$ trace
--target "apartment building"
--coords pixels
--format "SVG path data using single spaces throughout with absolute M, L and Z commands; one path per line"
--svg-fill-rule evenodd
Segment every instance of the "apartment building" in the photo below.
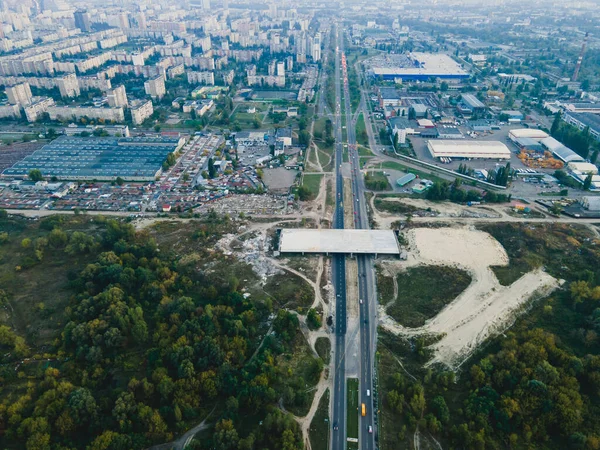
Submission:
M 125 86 L 121 85 L 113 89 L 106 91 L 107 99 L 109 106 L 114 107 L 128 107 L 128 101 L 126 93 Z
M 29 83 L 22 83 L 10 87 L 6 87 L 6 94 L 8 98 L 8 102 L 13 105 L 29 106 L 32 102 L 32 95 Z
M 151 99 L 146 101 L 138 101 L 134 103 L 132 101 L 131 107 L 132 121 L 134 125 L 140 125 L 148 118 L 154 113 Z
M 56 82 L 60 92 L 62 98 L 74 98 L 80 96 L 80 89 L 77 77 L 75 73 L 56 78 Z
M 28 106 L 24 108 L 25 115 L 28 122 L 34 122 L 44 113 L 51 107 L 55 104 L 54 99 L 47 97 L 38 97 L 33 99 L 32 103 Z
M 115 122 L 122 122 L 125 120 L 124 115 L 124 111 L 122 107 L 116 108 L 88 107 L 50 106 L 47 110 L 51 120 L 78 120 L 84 117 L 95 120 L 101 120 Z
M 165 82 L 165 78 L 161 75 L 148 80 L 144 84 L 145 92 L 154 99 L 159 99 L 163 97 L 166 93 Z

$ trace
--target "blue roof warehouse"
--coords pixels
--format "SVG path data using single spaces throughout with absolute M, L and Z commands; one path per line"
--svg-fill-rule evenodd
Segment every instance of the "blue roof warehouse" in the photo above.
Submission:
M 86 137 L 62 136 L 16 163 L 10 168 L 4 170 L 3 176 L 18 178 L 26 177 L 31 169 L 39 169 L 45 177 L 54 177 L 64 180 L 88 180 L 109 181 L 120 177 L 126 180 L 135 181 L 151 181 L 161 173 L 162 165 L 168 154 L 177 150 L 184 144 L 184 139 L 177 137 L 131 137 L 127 138 L 107 137 Z

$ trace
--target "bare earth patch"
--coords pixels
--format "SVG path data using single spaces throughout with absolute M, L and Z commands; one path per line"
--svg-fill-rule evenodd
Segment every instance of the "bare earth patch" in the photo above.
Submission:
M 561 284 L 558 280 L 539 269 L 529 272 L 509 286 L 501 286 L 490 267 L 508 265 L 508 257 L 503 247 L 487 233 L 465 228 L 416 228 L 408 232 L 409 247 L 408 261 L 403 262 L 391 262 L 387 265 L 400 268 L 419 265 L 448 265 L 462 268 L 471 274 L 472 282 L 467 289 L 437 315 L 418 328 L 404 328 L 387 315 L 384 308 L 380 306 L 380 315 L 383 327 L 397 334 L 408 335 L 431 334 L 443 337 L 430 347 L 434 350 L 434 357 L 428 364 L 439 362 L 455 369 L 487 338 L 500 332 L 511 325 L 519 311 L 530 299 L 547 295 Z

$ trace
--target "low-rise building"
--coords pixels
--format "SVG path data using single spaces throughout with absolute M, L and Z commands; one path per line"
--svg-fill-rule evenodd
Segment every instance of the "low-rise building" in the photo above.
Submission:
M 443 157 L 448 158 L 471 159 L 493 159 L 510 160 L 511 153 L 507 146 L 503 143 L 498 141 L 476 141 L 454 140 L 430 140 L 427 145 L 431 155 L 434 159 Z
M 235 141 L 237 145 L 246 146 L 244 147 L 250 146 L 265 145 L 268 141 L 268 137 L 266 136 L 264 131 L 242 131 L 235 134 Z
M 484 113 L 486 108 L 484 104 L 472 94 L 461 94 L 461 101 L 458 106 L 459 111 L 464 115 L 470 115 L 474 114 L 476 115 Z
M 292 144 L 292 129 L 290 128 L 279 128 L 276 132 L 276 142 L 282 142 L 284 146 L 291 146 Z
M 589 129 L 589 132 L 592 137 L 600 142 L 600 115 L 587 112 L 583 113 L 567 112 L 562 116 L 565 122 L 576 127 L 581 130 Z

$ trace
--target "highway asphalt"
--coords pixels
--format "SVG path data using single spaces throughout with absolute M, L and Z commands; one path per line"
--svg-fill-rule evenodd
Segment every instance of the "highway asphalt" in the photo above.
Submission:
M 346 309 L 346 274 L 345 255 L 338 254 L 333 257 L 332 264 L 332 276 L 336 298 L 335 339 L 334 382 L 332 401 L 332 424 L 333 428 L 331 444 L 333 450 L 346 450 L 346 405 L 345 345 L 347 320 Z M 341 90 L 339 81 L 340 73 L 340 59 L 339 52 L 335 54 L 336 105 L 334 130 L 335 134 L 335 166 L 336 188 L 336 205 L 334 213 L 334 229 L 344 229 L 343 181 L 341 166 L 343 159 L 342 130 L 340 110 Z M 336 38 L 339 29 L 336 24 L 332 38 Z
M 352 183 L 354 222 L 354 228 L 369 229 L 368 217 L 364 201 L 364 183 L 360 170 L 360 162 L 356 146 L 355 119 L 352 114 L 348 86 L 348 80 L 343 53 L 344 41 L 338 25 L 330 38 L 335 38 L 338 44 L 335 56 L 336 101 L 335 122 L 335 148 L 336 206 L 334 214 L 334 228 L 344 228 L 343 181 L 341 166 L 343 159 L 343 147 L 341 113 L 342 106 L 346 117 L 347 139 Z M 377 432 L 374 412 L 373 391 L 373 375 L 375 330 L 376 309 L 375 282 L 372 257 L 360 254 L 357 258 L 358 268 L 360 346 L 359 400 L 366 405 L 366 415 L 359 417 L 359 449 L 375 450 Z M 345 255 L 335 255 L 333 259 L 332 270 L 336 296 L 334 390 L 332 398 L 332 450 L 345 450 L 347 443 L 347 428 L 346 419 L 347 401 L 345 364 L 347 316 L 346 311 L 346 296 Z M 345 101 L 341 104 L 342 79 Z
M 359 394 L 360 403 L 365 404 L 366 415 L 359 417 L 359 449 L 372 450 L 376 448 L 377 427 L 375 421 L 373 394 L 373 385 L 374 347 L 376 326 L 376 307 L 375 284 L 372 255 L 357 255 L 358 272 L 360 353 Z M 344 83 L 345 111 L 347 119 L 347 134 L 349 158 L 351 166 L 353 199 L 354 205 L 354 227 L 358 229 L 369 229 L 369 221 L 365 203 L 365 190 L 364 181 L 360 169 L 360 160 L 357 149 L 356 134 L 356 120 L 357 114 L 352 114 L 348 81 L 347 67 L 342 67 Z M 343 52 L 343 37 L 341 47 Z

